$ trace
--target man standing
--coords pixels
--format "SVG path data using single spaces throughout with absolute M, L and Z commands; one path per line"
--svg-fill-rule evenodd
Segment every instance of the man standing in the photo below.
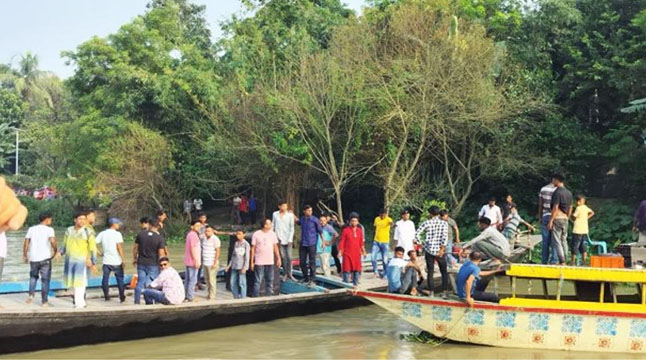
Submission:
M 241 224 L 241 219 L 240 212 L 239 208 L 242 200 L 239 195 L 235 195 L 232 200 L 232 211 L 231 215 L 232 221 L 235 224 Z
M 163 256 L 169 257 L 169 252 L 168 247 L 166 242 L 167 238 L 167 234 L 165 228 L 165 221 L 167 218 L 167 214 L 165 210 L 161 209 L 156 212 L 156 215 L 158 223 L 157 233 L 162 237 L 163 241 L 164 252 Z
M 257 217 L 257 201 L 253 193 L 251 193 L 250 196 L 248 203 L 250 220 L 251 224 L 255 225 L 257 220 L 256 215 Z
M 85 212 L 86 216 L 86 226 L 90 231 L 92 236 L 96 238 L 96 232 L 94 226 L 94 225 L 96 221 L 96 214 L 95 210 L 91 209 L 90 209 Z
M 513 199 L 512 195 L 508 194 L 505 198 L 505 201 L 502 207 L 502 215 L 503 221 L 502 228 L 505 228 L 504 227 L 510 219 L 511 211 L 512 206 L 514 206 Z
M 138 278 L 134 296 L 134 304 L 140 304 L 141 292 L 158 276 L 159 272 L 158 262 L 159 258 L 165 256 L 164 245 L 164 240 L 158 232 L 158 228 L 159 224 L 157 219 L 149 219 L 149 230 L 142 230 L 136 237 L 133 249 L 133 264 L 137 269 L 137 274 Z
M 439 217 L 440 209 L 436 206 L 430 206 L 429 213 L 431 218 L 423 222 L 417 231 L 415 237 L 418 242 L 422 233 L 425 233 L 425 239 L 422 243 L 425 251 L 425 258 L 428 272 L 427 283 L 431 297 L 434 293 L 433 277 L 435 261 L 437 262 L 441 273 L 442 298 L 448 298 L 448 280 L 447 263 L 444 255 L 448 239 L 448 223 Z
M 555 185 L 557 188 L 554 192 L 551 201 L 551 215 L 548 224 L 548 228 L 551 232 L 551 241 L 552 245 L 556 250 L 560 265 L 565 265 L 568 254 L 567 232 L 568 228 L 568 220 L 572 214 L 572 202 L 573 200 L 571 192 L 565 188 L 564 181 L 564 176 L 556 173 L 554 176 Z
M 183 212 L 189 221 L 193 220 L 191 215 L 192 213 L 193 204 L 189 199 L 185 199 L 183 203 Z
M 250 268 L 254 271 L 255 277 L 254 287 L 253 291 L 254 297 L 258 297 L 260 293 L 260 287 L 264 278 L 265 286 L 264 296 L 271 296 L 273 292 L 274 269 L 275 259 L 277 259 L 277 266 L 280 267 L 281 263 L 278 247 L 278 240 L 276 234 L 272 229 L 272 221 L 268 218 L 263 221 L 261 229 L 255 232 L 252 237 L 252 241 L 250 261 L 251 261 Z
M 303 274 L 303 282 L 307 283 L 311 286 L 314 282 L 316 274 L 316 247 L 318 235 L 322 235 L 323 231 L 318 218 L 312 216 L 313 210 L 310 205 L 305 205 L 303 209 L 303 215 L 296 221 L 301 227 L 301 240 L 299 248 L 300 267 Z
M 364 242 L 364 234 L 363 229 L 360 225 L 359 220 L 359 215 L 353 211 L 349 216 L 349 225 L 343 228 L 339 242 L 339 257 L 343 258 L 342 264 L 343 278 L 343 282 L 349 283 L 350 274 L 352 274 L 352 282 L 355 290 L 358 287 L 362 268 L 362 255 L 366 255 L 366 252 Z
M 469 254 L 469 260 L 462 265 L 458 273 L 456 281 L 457 291 L 458 298 L 465 300 L 470 308 L 474 306 L 474 300 L 499 303 L 499 298 L 494 294 L 484 292 L 486 289 L 489 281 L 488 277 L 502 271 L 499 269 L 488 271 L 481 271 L 478 265 L 479 265 L 482 259 L 481 253 L 474 251 Z
M 479 218 L 484 217 L 488 217 L 491 221 L 491 226 L 497 228 L 503 223 L 503 219 L 502 214 L 500 208 L 496 204 L 496 197 L 491 197 L 488 202 L 489 203 L 484 205 L 479 212 L 478 216 Z
M 382 209 L 378 217 L 376 217 L 373 224 L 375 228 L 375 237 L 372 245 L 371 260 L 374 273 L 374 277 L 378 277 L 383 278 L 387 272 L 388 255 L 390 236 L 390 230 L 393 223 L 393 219 L 389 217 L 386 209 Z M 378 269 L 377 258 L 381 255 L 383 267 L 383 272 L 379 272 Z
M 203 201 L 201 198 L 197 198 L 193 200 L 193 205 L 194 207 L 196 212 L 201 212 L 203 207 Z
M 217 275 L 219 264 L 221 242 L 217 235 L 215 235 L 215 229 L 207 225 L 205 231 L 205 237 L 202 243 L 202 258 L 203 268 L 208 289 L 208 300 L 216 300 L 216 295 Z
M 452 267 L 457 260 L 453 255 L 453 247 L 454 243 L 460 243 L 460 235 L 458 226 L 455 220 L 448 215 L 448 210 L 444 209 L 440 211 L 440 215 L 441 219 L 447 222 L 448 226 L 448 241 L 446 250 L 445 255 L 447 259 L 448 265 Z
M 119 298 L 121 303 L 125 302 L 125 293 L 124 276 L 125 264 L 123 250 L 123 237 L 119 230 L 122 224 L 121 220 L 113 217 L 108 220 L 109 228 L 100 233 L 96 239 L 96 244 L 102 246 L 103 259 L 102 266 L 103 275 L 102 282 L 102 287 L 105 301 L 110 301 L 109 290 L 109 279 L 111 272 L 114 272 L 117 283 L 119 294 Z
M 294 281 L 296 281 L 292 274 L 292 264 L 291 253 L 294 234 L 294 229 L 295 217 L 293 213 L 288 211 L 288 205 L 286 201 L 281 201 L 279 204 L 279 210 L 274 212 L 272 216 L 273 231 L 276 233 L 279 243 L 280 256 L 283 268 L 284 268 L 285 274 L 282 280 L 284 281 L 288 278 Z
M 556 189 L 554 177 L 552 177 L 552 181 L 546 185 L 542 187 L 539 193 L 539 199 L 538 203 L 539 207 L 538 212 L 539 216 L 538 221 L 541 226 L 541 231 L 542 239 L 541 244 L 542 248 L 541 255 L 541 260 L 542 264 L 546 264 L 549 262 L 551 253 L 552 264 L 556 263 L 558 257 L 556 253 L 556 249 L 551 245 L 551 233 L 548 228 L 548 224 L 551 217 L 551 202 L 553 194 Z
M 491 226 L 489 217 L 481 217 L 478 224 L 481 231 L 480 235 L 463 245 L 463 250 L 471 247 L 473 251 L 477 251 L 498 263 L 502 263 L 504 261 L 511 255 L 511 251 L 509 241 L 495 228 Z
M 87 221 L 86 212 L 76 213 L 74 219 L 75 225 L 67 228 L 64 238 L 63 245 L 60 252 L 65 255 L 65 262 L 64 271 L 65 285 L 69 288 L 73 288 L 74 298 L 74 304 L 76 308 L 82 308 L 86 307 L 85 296 L 85 291 L 87 286 L 88 268 L 94 273 L 96 272 L 96 244 L 94 236 L 92 232 L 87 226 Z
M 32 302 L 35 294 L 35 290 L 39 275 L 41 280 L 41 298 L 43 307 L 49 306 L 48 301 L 48 294 L 52 268 L 51 267 L 51 260 L 57 252 L 57 247 L 54 230 L 51 226 L 52 220 L 52 216 L 49 212 L 44 212 L 39 215 L 40 224 L 29 228 L 25 237 L 23 249 L 23 259 L 25 263 L 29 262 L 30 269 L 29 295 L 26 301 L 28 303 Z
M 410 212 L 406 209 L 402 211 L 400 220 L 396 222 L 395 227 L 394 234 L 394 238 L 397 242 L 397 246 L 404 248 L 404 259 L 408 259 L 408 252 L 414 249 L 414 245 L 415 233 L 416 231 L 414 222 L 410 220 Z
M 198 270 L 201 266 L 201 250 L 199 234 L 201 229 L 203 226 L 201 222 L 196 219 L 191 222 L 191 227 L 186 236 L 185 243 L 185 248 L 184 263 L 186 267 L 185 280 L 185 288 L 186 300 L 193 303 L 194 299 L 195 288 L 198 280 L 197 278 Z

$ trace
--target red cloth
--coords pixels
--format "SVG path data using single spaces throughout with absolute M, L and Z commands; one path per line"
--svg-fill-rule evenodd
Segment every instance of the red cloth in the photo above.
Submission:
M 364 235 L 361 227 L 353 228 L 351 226 L 347 226 L 342 231 L 338 247 L 339 251 L 343 251 L 342 271 L 345 272 L 361 271 L 362 267 L 361 261 L 362 249 L 364 245 Z
M 239 211 L 244 213 L 248 212 L 248 201 L 246 196 L 242 196 L 241 201 L 239 207 Z

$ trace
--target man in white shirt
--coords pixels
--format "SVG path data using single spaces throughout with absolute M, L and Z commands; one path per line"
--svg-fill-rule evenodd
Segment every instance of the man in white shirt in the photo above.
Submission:
M 501 210 L 496 204 L 496 198 L 492 196 L 489 200 L 488 204 L 485 204 L 481 209 L 478 214 L 478 218 L 485 217 L 489 218 L 491 221 L 491 226 L 497 228 L 503 223 L 503 219 Z
M 40 276 L 41 282 L 41 292 L 42 306 L 48 306 L 48 296 L 51 273 L 51 260 L 57 252 L 57 248 L 54 229 L 51 227 L 52 217 L 51 213 L 44 212 L 39 215 L 40 224 L 29 228 L 25 237 L 23 248 L 23 261 L 30 264 L 30 271 L 29 294 L 26 303 L 32 303 L 35 293 L 36 284 Z
M 118 218 L 110 218 L 108 222 L 109 228 L 98 234 L 96 241 L 97 246 L 101 245 L 102 249 L 103 261 L 102 271 L 103 269 L 102 288 L 106 302 L 110 300 L 109 291 L 109 279 L 111 272 L 114 272 L 119 292 L 119 297 L 122 304 L 125 300 L 124 272 L 125 264 L 122 245 L 123 243 L 123 237 L 119 230 L 122 223 Z
M 401 214 L 401 220 L 397 221 L 395 225 L 394 235 L 393 239 L 397 241 L 397 246 L 404 248 L 404 259 L 407 260 L 409 259 L 408 252 L 414 249 L 414 243 L 415 235 L 416 231 L 414 222 L 410 219 L 410 215 L 409 211 L 405 209 Z
M 279 210 L 274 212 L 272 218 L 273 230 L 276 234 L 278 238 L 281 261 L 285 274 L 282 279 L 284 281 L 288 278 L 294 281 L 296 281 L 292 274 L 292 261 L 291 256 L 292 246 L 295 228 L 295 216 L 292 212 L 288 211 L 288 205 L 286 201 L 281 201 L 279 204 Z

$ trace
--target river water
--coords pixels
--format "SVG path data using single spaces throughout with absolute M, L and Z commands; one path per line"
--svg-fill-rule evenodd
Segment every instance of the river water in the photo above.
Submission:
M 266 322 L 157 338 L 83 346 L 7 355 L 3 358 L 38 359 L 150 359 L 154 358 L 167 359 L 211 358 L 234 359 L 246 358 L 297 359 L 321 359 L 336 358 L 359 359 L 435 359 L 439 358 L 458 359 L 642 359 L 642 356 L 626 354 L 580 353 L 574 352 L 498 348 L 465 344 L 445 343 L 438 346 L 410 342 L 400 339 L 401 334 L 418 333 L 419 329 L 376 306 L 367 306 L 358 308 L 302 317 L 295 317 Z M 21 263 L 21 244 L 24 233 L 12 233 L 9 237 L 9 250 L 5 280 L 24 280 L 28 278 L 28 266 Z M 170 249 L 172 257 L 179 263 L 183 254 L 183 246 L 177 245 Z M 62 265 L 54 265 L 55 274 L 60 274 Z M 57 229 L 57 237 L 62 240 L 62 229 Z

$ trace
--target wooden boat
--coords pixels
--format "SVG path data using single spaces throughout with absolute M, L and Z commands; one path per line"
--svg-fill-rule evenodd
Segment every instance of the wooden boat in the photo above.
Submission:
M 0 294 L 0 354 L 114 341 L 130 340 L 167 335 L 267 321 L 293 316 L 301 316 L 371 304 L 364 299 L 353 296 L 347 289 L 351 286 L 336 279 L 317 276 L 316 286 L 310 286 L 290 281 L 281 283 L 281 295 L 239 299 L 233 299 L 230 292 L 226 291 L 224 282 L 218 282 L 217 300 L 205 301 L 206 291 L 198 291 L 195 296 L 201 301 L 171 306 L 161 305 L 133 305 L 129 296 L 127 303 L 120 304 L 118 300 L 104 302 L 97 288 L 94 295 L 87 297 L 88 308 L 74 309 L 69 298 L 50 298 L 51 308 L 41 308 L 38 295 L 33 304 L 25 304 L 25 293 Z M 385 288 L 386 282 L 380 279 L 365 280 L 364 288 L 376 290 Z M 300 276 L 300 271 L 293 271 L 296 277 Z
M 505 347 L 605 352 L 646 353 L 646 270 L 570 267 L 539 265 L 512 264 L 506 275 L 511 278 L 511 296 L 501 300 L 500 304 L 478 302 L 471 308 L 458 299 L 448 300 L 366 291 L 360 291 L 356 293 L 422 329 L 438 337 L 460 342 Z M 543 298 L 516 296 L 516 278 L 537 279 L 556 282 L 556 294 L 547 294 L 547 286 L 544 286 Z M 637 293 L 622 295 L 615 291 L 620 287 L 626 288 L 627 284 L 636 285 Z M 566 296 L 563 291 L 566 282 L 574 282 L 575 296 Z

